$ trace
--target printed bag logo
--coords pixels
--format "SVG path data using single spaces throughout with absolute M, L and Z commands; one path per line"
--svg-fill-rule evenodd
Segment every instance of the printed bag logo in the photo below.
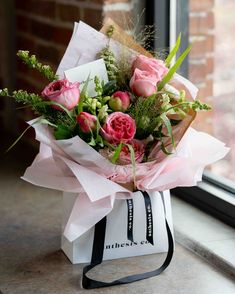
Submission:
M 106 250 L 111 249 L 124 248 L 128 247 L 133 246 L 133 247 L 139 245 L 145 245 L 151 243 L 147 240 L 141 240 L 143 241 L 135 242 L 137 241 L 133 242 L 117 243 L 117 242 L 114 244 L 109 245 L 105 245 L 105 248 Z

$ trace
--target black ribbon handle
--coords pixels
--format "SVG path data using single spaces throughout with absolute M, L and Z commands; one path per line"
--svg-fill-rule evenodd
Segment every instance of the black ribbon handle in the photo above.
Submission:
M 173 237 L 166 217 L 166 213 L 163 193 L 160 191 L 163 204 L 165 216 L 165 223 L 167 232 L 168 242 L 168 251 L 165 260 L 161 266 L 157 269 L 149 272 L 138 274 L 128 276 L 109 282 L 98 281 L 90 278 L 86 275 L 91 269 L 98 265 L 102 263 L 103 257 L 104 246 L 106 225 L 106 217 L 105 217 L 95 225 L 95 229 L 93 246 L 92 253 L 91 263 L 83 268 L 82 284 L 83 288 L 88 289 L 92 289 L 112 286 L 117 285 L 126 284 L 145 279 L 156 276 L 160 274 L 167 268 L 171 261 L 173 255 L 174 247 Z

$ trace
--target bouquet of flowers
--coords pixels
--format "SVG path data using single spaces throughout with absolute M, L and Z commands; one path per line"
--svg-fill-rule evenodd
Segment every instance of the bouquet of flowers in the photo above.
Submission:
M 28 123 L 36 132 L 36 138 L 41 144 L 39 153 L 32 165 L 25 172 L 24 179 L 37 185 L 74 193 L 80 193 L 65 227 L 64 235 L 72 242 L 97 223 L 113 209 L 114 200 L 130 198 L 135 190 L 148 191 L 162 191 L 179 186 L 187 186 L 194 185 L 201 179 L 203 167 L 223 157 L 228 151 L 221 142 L 206 134 L 195 131 L 189 127 L 196 115 L 196 111 L 209 110 L 209 106 L 196 99 L 197 90 L 194 85 L 176 73 L 191 48 L 186 49 L 172 66 L 172 62 L 180 45 L 180 36 L 171 52 L 165 60 L 157 59 L 127 35 L 112 21 L 108 19 L 100 33 L 82 22 L 76 24 L 70 43 L 55 75 L 48 65 L 42 65 L 34 55 L 30 56 L 28 51 L 19 51 L 18 56 L 30 67 L 38 70 L 47 77 L 50 82 L 39 95 L 22 90 L 14 91 L 11 95 L 6 88 L 0 92 L 0 96 L 13 96 L 16 101 L 30 106 L 39 117 Z

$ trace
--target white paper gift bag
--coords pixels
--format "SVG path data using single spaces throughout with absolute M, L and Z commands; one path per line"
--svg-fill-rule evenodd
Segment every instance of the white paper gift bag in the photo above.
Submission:
M 128 257 L 164 252 L 168 252 L 168 241 L 165 217 L 172 233 L 172 218 L 169 191 L 160 192 L 149 192 L 148 195 L 150 200 L 150 204 L 145 202 L 146 200 L 142 192 L 138 191 L 133 193 L 133 198 L 126 200 L 115 200 L 114 207 L 112 211 L 107 216 L 104 245 L 103 260 L 107 260 Z M 91 262 L 92 250 L 94 235 L 94 226 L 73 242 L 68 241 L 66 237 L 62 236 L 62 243 L 61 248 L 73 264 Z M 73 193 L 64 193 L 63 200 L 63 220 L 62 229 L 64 230 L 76 199 L 80 195 Z

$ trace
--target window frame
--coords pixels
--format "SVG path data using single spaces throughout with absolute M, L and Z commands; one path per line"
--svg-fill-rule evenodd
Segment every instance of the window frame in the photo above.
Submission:
M 235 227 L 235 186 L 233 182 L 205 171 L 202 180 L 197 186 L 189 187 L 178 187 L 171 190 L 172 194 L 184 200 L 233 227 Z M 188 47 L 189 33 L 189 0 L 183 0 L 179 1 L 175 0 L 168 0 L 164 1 L 158 0 L 148 0 L 146 3 L 146 25 L 153 25 L 157 26 L 157 45 L 153 43 L 153 47 L 162 49 L 171 47 L 181 31 L 182 37 L 182 50 Z M 186 58 L 179 73 L 186 77 L 188 76 L 188 59 Z M 170 34 L 173 29 L 174 34 Z M 178 54 L 183 53 L 180 50 Z

